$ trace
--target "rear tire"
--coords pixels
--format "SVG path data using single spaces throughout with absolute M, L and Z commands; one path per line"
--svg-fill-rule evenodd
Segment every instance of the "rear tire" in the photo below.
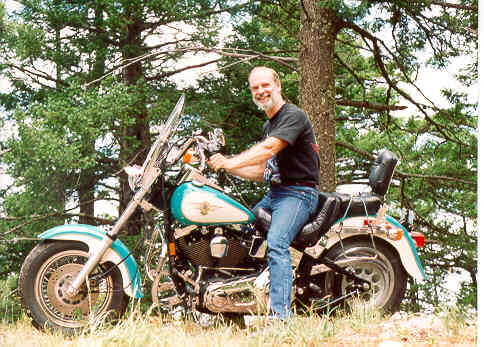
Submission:
M 74 241 L 45 241 L 34 248 L 25 259 L 20 272 L 18 287 L 23 306 L 30 317 L 34 326 L 41 329 L 60 330 L 67 334 L 74 334 L 78 332 L 90 322 L 96 321 L 105 317 L 109 319 L 120 317 L 125 311 L 128 301 L 128 296 L 124 293 L 121 274 L 118 268 L 105 264 L 96 266 L 90 275 L 89 287 L 84 283 L 76 296 L 70 298 L 64 294 L 66 288 L 88 259 L 88 248 L 85 244 Z M 110 268 L 108 273 L 95 280 L 95 276 L 103 273 Z
M 370 291 L 363 293 L 359 298 L 368 303 L 373 307 L 382 310 L 387 313 L 393 313 L 399 310 L 400 306 L 405 294 L 408 276 L 401 263 L 399 255 L 388 245 L 381 240 L 375 239 L 376 252 L 377 258 L 373 260 L 366 260 L 351 266 L 346 267 L 346 269 L 352 269 L 356 276 L 371 282 L 371 287 Z M 331 293 L 335 299 L 345 294 L 346 290 L 353 282 L 345 276 L 344 276 L 331 271 L 325 274 L 324 279 L 323 288 L 326 293 Z M 343 240 L 345 254 L 350 257 L 359 256 L 371 257 L 375 255 L 375 250 L 371 241 L 372 240 L 358 239 Z M 328 252 L 327 256 L 334 261 L 344 259 L 345 256 L 340 243 Z

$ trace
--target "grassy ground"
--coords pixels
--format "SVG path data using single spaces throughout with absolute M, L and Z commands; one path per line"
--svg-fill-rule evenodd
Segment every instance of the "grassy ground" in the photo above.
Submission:
M 208 328 L 204 328 L 192 321 L 180 321 L 154 316 L 147 317 L 136 310 L 115 325 L 106 324 L 88 328 L 78 336 L 70 338 L 65 337 L 57 333 L 46 333 L 33 329 L 26 316 L 12 324 L 0 324 L 0 346 L 80 346 L 84 347 L 93 346 L 218 346 L 222 347 L 243 346 L 377 346 L 420 346 L 424 345 L 447 346 L 470 346 L 477 345 L 477 315 L 449 309 L 436 315 L 424 314 L 397 314 L 391 317 L 382 317 L 378 312 L 370 311 L 362 307 L 356 307 L 351 315 L 313 316 L 309 317 L 299 316 L 285 324 L 275 323 L 267 327 L 261 318 L 248 327 L 241 328 L 235 324 L 217 321 Z

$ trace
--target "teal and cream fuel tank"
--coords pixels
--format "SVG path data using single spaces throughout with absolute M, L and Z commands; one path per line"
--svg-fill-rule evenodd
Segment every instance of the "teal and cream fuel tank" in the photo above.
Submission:
M 233 199 L 222 192 L 206 185 L 190 182 L 186 182 L 176 188 L 170 200 L 170 204 L 172 215 L 182 224 L 210 225 L 217 224 L 245 224 L 254 221 L 254 214 L 248 209 Z

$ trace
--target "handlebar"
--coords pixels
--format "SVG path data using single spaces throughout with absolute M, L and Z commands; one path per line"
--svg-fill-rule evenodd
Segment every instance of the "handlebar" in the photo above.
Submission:
M 202 172 L 206 167 L 207 158 L 205 153 L 207 153 L 209 157 L 217 153 L 221 153 L 222 149 L 225 144 L 225 140 L 223 134 L 222 129 L 217 128 L 208 134 L 208 139 L 201 135 L 201 131 L 194 132 L 192 136 L 193 139 L 196 144 L 198 155 L 199 153 L 201 163 L 200 164 L 200 168 Z

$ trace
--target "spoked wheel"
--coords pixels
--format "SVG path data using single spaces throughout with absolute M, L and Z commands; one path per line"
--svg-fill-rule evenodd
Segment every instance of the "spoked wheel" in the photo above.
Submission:
M 83 284 L 78 294 L 74 296 L 67 296 L 66 291 L 72 281 L 88 259 L 88 249 L 85 244 L 73 241 L 55 241 L 41 243 L 34 248 L 25 260 L 20 273 L 19 282 L 19 290 L 23 305 L 36 327 L 61 330 L 69 334 L 75 333 L 90 322 L 102 318 L 114 318 L 123 314 L 126 308 L 128 298 L 123 290 L 121 275 L 117 267 L 111 268 L 107 266 L 98 265 L 90 274 L 88 282 Z
M 403 268 L 398 255 L 387 245 L 380 241 L 375 240 L 376 250 L 370 240 L 349 240 L 343 243 L 347 257 L 361 257 L 365 259 L 345 268 L 351 270 L 356 276 L 369 282 L 371 286 L 370 290 L 360 293 L 359 298 L 373 307 L 391 313 L 398 311 L 405 293 L 408 275 Z M 327 273 L 324 279 L 324 288 L 326 293 L 332 293 L 333 297 L 339 297 L 346 294 L 354 288 L 353 280 L 343 275 L 337 274 L 332 271 Z M 345 259 L 341 246 L 337 246 L 328 252 L 328 257 L 336 261 Z

